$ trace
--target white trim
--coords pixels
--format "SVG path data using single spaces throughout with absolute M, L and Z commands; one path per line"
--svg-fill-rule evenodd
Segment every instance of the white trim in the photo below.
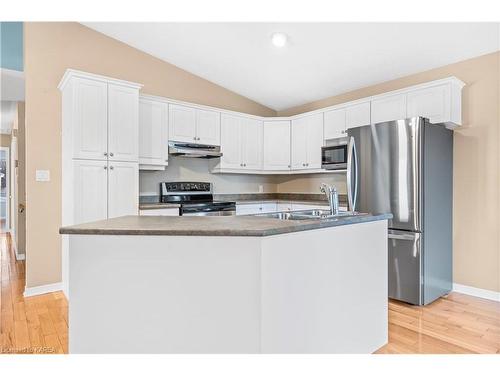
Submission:
M 140 89 L 144 86 L 141 84 L 132 82 L 110 77 L 95 74 L 81 71 L 73 69 L 67 69 L 60 82 L 57 88 L 61 91 L 63 91 L 65 87 L 72 78 L 79 78 L 90 79 L 107 83 L 116 84 L 130 87 Z
M 59 291 L 63 290 L 62 289 L 62 283 L 58 282 L 60 283 L 47 284 L 29 288 L 25 288 L 24 294 L 24 297 L 29 297 L 44 294 Z
M 453 291 L 459 293 L 486 299 L 495 301 L 500 303 L 500 292 L 484 289 L 469 286 L 455 283 L 453 283 Z
M 11 219 L 10 214 L 11 204 L 10 200 L 11 188 L 10 184 L 11 184 L 10 172 L 11 166 L 10 151 L 11 151 L 9 146 L 0 146 L 0 150 L 5 150 L 6 170 L 6 187 L 5 216 L 5 231 L 10 233 L 11 229 Z

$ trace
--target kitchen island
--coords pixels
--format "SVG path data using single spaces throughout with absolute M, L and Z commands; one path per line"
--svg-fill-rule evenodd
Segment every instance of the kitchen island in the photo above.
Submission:
M 356 215 L 328 219 L 288 220 L 254 216 L 208 217 L 129 216 L 61 228 L 60 233 L 69 237 L 69 353 L 370 353 L 387 343 L 387 220 L 391 215 Z

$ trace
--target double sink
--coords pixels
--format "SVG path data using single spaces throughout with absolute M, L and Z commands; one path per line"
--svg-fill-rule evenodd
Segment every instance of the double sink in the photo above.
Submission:
M 355 216 L 366 215 L 365 213 L 353 212 L 340 212 L 334 215 L 332 215 L 330 210 L 325 210 L 315 209 L 313 210 L 309 210 L 289 212 L 281 212 L 260 214 L 254 215 L 260 217 L 273 218 L 283 220 L 299 220 L 322 219 L 334 219 L 344 217 L 350 217 Z

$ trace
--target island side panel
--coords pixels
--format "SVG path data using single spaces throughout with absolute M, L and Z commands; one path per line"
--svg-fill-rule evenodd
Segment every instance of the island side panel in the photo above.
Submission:
M 221 237 L 133 236 L 71 235 L 69 255 L 69 286 L 71 298 L 69 302 L 69 353 L 258 353 L 260 349 L 260 238 Z
M 269 237 L 264 238 L 262 249 L 262 342 L 262 353 L 372 353 L 388 341 L 387 254 L 387 221 L 383 220 Z

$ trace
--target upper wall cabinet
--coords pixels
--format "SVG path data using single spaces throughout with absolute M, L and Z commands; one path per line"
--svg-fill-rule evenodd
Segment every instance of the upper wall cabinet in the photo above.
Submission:
M 335 110 L 326 111 L 324 114 L 324 140 L 328 139 L 341 138 L 346 136 L 346 112 L 345 108 L 333 109 Z
M 264 156 L 263 169 L 269 171 L 287 171 L 291 169 L 290 160 L 290 121 L 278 120 L 280 121 L 264 121 Z
M 93 74 L 86 78 L 82 72 L 81 76 L 73 71 L 69 70 L 65 77 L 72 77 L 64 79 L 59 87 L 63 90 L 63 122 L 71 124 L 71 126 L 63 127 L 63 138 L 72 137 L 71 157 L 75 159 L 96 160 L 110 160 L 138 162 L 138 96 L 139 86 L 115 83 L 111 81 L 107 82 L 101 79 L 93 79 Z
M 260 171 L 262 168 L 263 125 L 261 121 L 251 118 L 226 114 L 221 115 L 221 149 L 222 155 L 217 166 L 214 171 L 221 172 L 225 171 L 230 172 L 246 173 Z
M 394 95 L 384 96 L 376 98 L 371 101 L 371 123 L 375 124 L 377 123 L 389 121 L 398 120 L 407 118 L 406 98 L 406 94 L 398 94 Z
M 347 129 L 351 128 L 358 127 L 370 124 L 371 116 L 371 105 L 369 101 L 361 103 L 350 105 L 345 108 L 345 114 L 346 118 L 345 120 Z
M 407 94 L 407 111 L 408 117 L 421 116 L 428 118 L 431 123 L 441 123 L 450 121 L 452 108 L 451 95 L 451 85 L 443 85 L 415 91 Z
M 195 143 L 209 145 L 220 145 L 220 113 L 214 111 L 198 109 L 186 106 L 171 104 L 169 106 L 169 140 L 173 141 Z
M 164 169 L 167 164 L 168 158 L 168 104 L 164 102 L 152 99 L 141 97 L 139 103 L 139 168 L 143 170 L 159 170 Z
M 319 113 L 292 120 L 291 125 L 291 170 L 300 170 L 317 169 L 321 168 L 321 148 L 323 145 L 323 114 Z

